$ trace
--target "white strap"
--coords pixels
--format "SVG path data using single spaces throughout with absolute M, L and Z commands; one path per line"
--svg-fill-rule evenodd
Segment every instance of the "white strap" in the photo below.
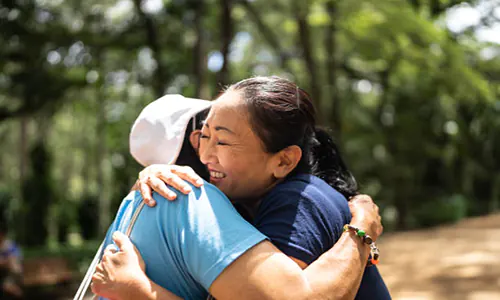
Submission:
M 95 269 L 99 262 L 102 254 L 102 249 L 105 241 L 102 242 L 91 264 L 88 269 L 84 278 L 80 285 L 80 286 L 73 300 L 82 300 L 87 290 L 90 285 L 92 276 L 95 271 Z M 142 201 L 134 213 L 132 217 L 128 229 L 127 227 L 126 235 L 129 236 L 133 227 L 138 216 L 146 202 Z M 92 298 L 96 300 L 96 297 Z
M 84 297 L 90 285 L 92 277 L 95 271 L 95 269 L 98 264 L 99 263 L 102 252 L 102 248 L 104 244 L 104 242 L 102 242 L 99 248 L 96 253 L 96 254 L 87 271 L 73 299 L 74 300 L 82 300 Z

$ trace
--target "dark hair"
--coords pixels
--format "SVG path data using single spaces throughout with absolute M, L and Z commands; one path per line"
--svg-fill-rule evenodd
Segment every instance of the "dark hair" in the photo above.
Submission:
M 189 166 L 201 177 L 206 180 L 209 180 L 209 175 L 208 171 L 206 167 L 200 160 L 198 155 L 196 151 L 192 146 L 190 142 L 190 136 L 193 131 L 193 122 L 196 122 L 195 129 L 201 129 L 204 121 L 209 111 L 208 109 L 199 113 L 193 118 L 189 122 L 185 134 L 181 150 L 175 164 L 180 165 L 185 165 Z
M 297 166 L 290 174 L 307 173 L 314 175 L 322 179 L 342 194 L 347 198 L 357 194 L 357 184 L 355 179 L 349 171 L 342 159 L 337 146 L 329 134 L 324 130 L 316 127 L 316 112 L 309 95 L 292 82 L 276 76 L 270 77 L 255 77 L 243 80 L 230 86 L 228 90 L 237 91 L 241 93 L 249 112 L 249 120 L 253 130 L 261 140 L 267 152 L 276 153 L 289 146 L 296 145 L 302 149 L 302 157 Z

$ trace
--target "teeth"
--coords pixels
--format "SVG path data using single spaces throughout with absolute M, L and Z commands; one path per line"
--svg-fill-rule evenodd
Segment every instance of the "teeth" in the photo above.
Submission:
M 224 178 L 225 176 L 226 175 L 220 172 L 210 171 L 210 176 L 214 178 Z

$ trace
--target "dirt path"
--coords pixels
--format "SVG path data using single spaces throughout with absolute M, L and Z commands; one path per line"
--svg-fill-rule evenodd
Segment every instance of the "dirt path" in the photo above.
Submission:
M 454 225 L 433 228 L 425 230 L 387 234 L 381 237 L 378 243 L 383 256 L 379 268 L 395 300 L 441 300 L 445 299 L 460 300 L 500 300 L 500 214 L 464 220 Z
M 489 300 L 500 299 L 500 214 L 464 220 L 454 225 L 403 233 L 387 234 L 380 239 L 379 244 L 382 255 L 382 260 L 379 268 L 389 288 L 394 299 L 417 300 L 426 299 Z

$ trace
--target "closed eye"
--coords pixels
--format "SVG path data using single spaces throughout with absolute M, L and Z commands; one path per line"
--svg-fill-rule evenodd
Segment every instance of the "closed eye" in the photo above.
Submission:
M 218 141 L 216 144 L 216 145 L 221 146 L 229 146 L 229 144 L 221 141 Z M 200 139 L 208 139 L 211 137 L 203 134 L 202 134 L 200 135 Z

